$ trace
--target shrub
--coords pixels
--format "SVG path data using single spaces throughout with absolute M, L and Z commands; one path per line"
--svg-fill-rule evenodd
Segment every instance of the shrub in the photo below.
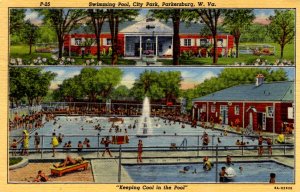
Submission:
M 13 157 L 15 158 L 10 158 L 9 161 L 9 166 L 14 165 L 22 161 L 23 158 L 21 157 Z

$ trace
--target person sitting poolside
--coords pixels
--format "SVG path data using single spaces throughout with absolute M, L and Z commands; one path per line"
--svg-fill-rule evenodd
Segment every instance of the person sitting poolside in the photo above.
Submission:
M 85 160 L 84 159 L 83 157 L 73 158 L 71 156 L 67 155 L 66 159 L 62 162 L 57 164 L 53 164 L 54 167 L 57 168 L 64 167 L 77 164 L 81 163 Z
M 276 140 L 277 143 L 284 144 L 285 138 L 284 134 L 280 133 L 282 134 L 279 134 Z
M 44 173 L 40 170 L 39 169 L 38 174 L 35 179 L 34 182 L 44 182 L 48 181 L 48 177 L 44 174 L 46 173 Z

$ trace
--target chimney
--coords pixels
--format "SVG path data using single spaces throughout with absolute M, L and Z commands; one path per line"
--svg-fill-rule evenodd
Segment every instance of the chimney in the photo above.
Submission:
M 256 77 L 256 86 L 259 86 L 264 83 L 264 78 L 263 74 L 258 74 Z

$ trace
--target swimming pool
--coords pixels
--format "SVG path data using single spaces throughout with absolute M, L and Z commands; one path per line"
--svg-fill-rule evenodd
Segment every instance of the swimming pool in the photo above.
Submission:
M 136 147 L 139 139 L 143 140 L 144 147 L 151 146 L 170 146 L 170 143 L 174 143 L 179 147 L 185 138 L 188 146 L 202 144 L 201 137 L 205 131 L 210 137 L 210 145 L 215 145 L 217 144 L 225 146 L 231 145 L 235 145 L 236 140 L 242 140 L 240 135 L 228 133 L 228 136 L 221 136 L 222 131 L 200 128 L 202 127 L 193 128 L 189 125 L 185 123 L 185 128 L 182 128 L 182 123 L 176 122 L 176 123 L 156 117 L 151 117 L 152 124 L 151 133 L 148 137 L 142 138 L 135 136 L 139 132 L 138 128 L 128 128 L 129 125 L 133 125 L 135 121 L 139 121 L 139 117 L 124 117 L 124 123 L 119 125 L 122 130 L 120 133 L 115 133 L 114 129 L 110 133 L 111 122 L 108 122 L 108 117 L 97 117 L 75 116 L 57 116 L 55 124 L 53 120 L 45 123 L 44 127 L 31 133 L 32 137 L 30 139 L 30 147 L 34 148 L 34 135 L 36 131 L 40 135 L 44 135 L 43 142 L 43 147 L 51 147 L 50 143 L 52 133 L 55 132 L 57 136 L 60 133 L 64 135 L 63 143 L 71 141 L 73 148 L 77 146 L 78 141 L 82 141 L 87 137 L 90 141 L 91 147 L 98 147 L 99 139 L 106 136 L 125 135 L 124 131 L 127 129 L 127 133 L 129 136 L 129 143 L 122 146 Z M 243 140 L 250 145 L 256 145 L 257 141 L 256 140 L 244 137 Z M 94 126 L 100 124 L 103 130 L 95 130 Z M 212 135 L 216 135 L 213 139 Z M 111 145 L 116 147 L 119 145 Z M 219 143 L 217 138 L 221 141 Z
M 216 164 L 211 170 L 207 172 L 203 170 L 203 164 L 199 163 L 197 164 L 187 164 L 145 165 L 124 165 L 125 169 L 133 180 L 134 182 L 141 183 L 180 183 L 216 183 Z M 237 175 L 233 180 L 226 182 L 239 183 L 268 183 L 270 173 L 276 173 L 276 183 L 294 183 L 294 169 L 287 166 L 282 165 L 272 161 L 266 162 L 238 162 L 231 166 L 235 171 Z M 178 172 L 183 169 L 186 165 L 191 167 L 189 171 L 185 173 Z M 222 167 L 226 165 L 225 164 L 221 163 L 218 166 L 218 173 Z M 239 167 L 243 167 L 243 171 L 239 171 Z M 196 173 L 192 173 L 196 171 Z

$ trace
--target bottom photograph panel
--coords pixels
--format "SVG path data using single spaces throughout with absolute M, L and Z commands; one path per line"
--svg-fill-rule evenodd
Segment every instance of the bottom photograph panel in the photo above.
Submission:
M 221 183 L 295 183 L 295 153 L 294 149 L 295 107 L 295 68 L 215 68 L 143 67 L 139 68 L 129 67 L 97 67 L 93 68 L 75 67 L 10 67 L 9 72 L 9 125 L 8 142 L 9 160 L 8 183 L 31 183 L 35 182 L 56 183 Z

